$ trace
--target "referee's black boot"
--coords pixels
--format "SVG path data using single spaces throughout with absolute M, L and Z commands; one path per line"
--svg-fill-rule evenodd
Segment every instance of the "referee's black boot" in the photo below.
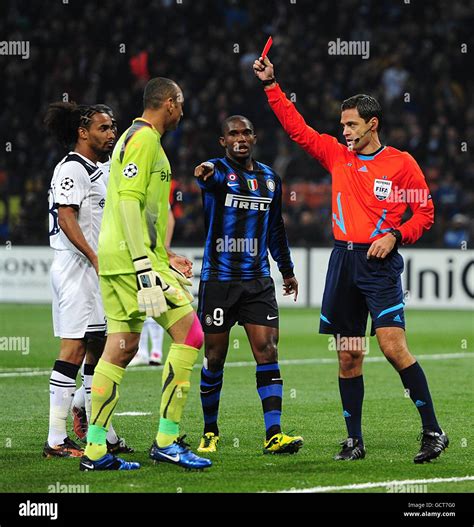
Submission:
M 363 459 L 366 453 L 364 445 L 356 438 L 348 438 L 341 442 L 342 450 L 333 458 L 336 460 L 352 460 Z
M 440 455 L 449 445 L 449 440 L 446 434 L 442 431 L 440 433 L 430 430 L 422 430 L 421 436 L 421 447 L 414 459 L 414 463 L 419 464 L 430 461 L 440 456 Z M 417 440 L 420 440 L 419 436 Z

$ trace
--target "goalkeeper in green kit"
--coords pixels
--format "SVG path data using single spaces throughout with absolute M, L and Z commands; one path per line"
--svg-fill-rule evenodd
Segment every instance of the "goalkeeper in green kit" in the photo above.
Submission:
M 80 463 L 80 470 L 132 470 L 140 468 L 140 463 L 125 461 L 106 452 L 106 434 L 119 398 L 119 387 L 127 366 L 137 351 L 140 333 L 146 316 L 151 316 L 171 335 L 172 343 L 163 371 L 163 381 L 158 432 L 150 450 L 150 457 L 157 462 L 165 462 L 191 469 L 201 469 L 212 465 L 210 460 L 196 456 L 179 435 L 179 425 L 189 389 L 192 369 L 203 341 L 203 331 L 191 304 L 193 297 L 187 290 L 192 264 L 189 260 L 166 250 L 164 244 L 166 232 L 171 178 L 170 164 L 161 145 L 161 138 L 166 131 L 175 130 L 182 116 L 183 94 L 176 82 L 165 78 L 154 78 L 146 85 L 144 93 L 144 112 L 119 139 L 113 153 L 98 249 L 100 284 L 108 328 L 108 336 L 104 352 L 96 367 L 92 384 L 92 411 L 85 451 Z

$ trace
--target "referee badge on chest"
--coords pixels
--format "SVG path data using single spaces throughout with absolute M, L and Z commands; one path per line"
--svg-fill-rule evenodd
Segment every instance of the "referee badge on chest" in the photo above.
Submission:
M 390 194 L 392 186 L 392 181 L 383 179 L 375 179 L 373 189 L 374 194 L 378 200 L 382 201 L 387 199 Z

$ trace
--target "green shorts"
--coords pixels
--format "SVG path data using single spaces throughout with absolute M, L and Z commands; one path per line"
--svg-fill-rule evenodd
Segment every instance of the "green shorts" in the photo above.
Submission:
M 107 320 L 107 328 L 108 334 L 123 332 L 140 333 L 147 315 L 138 310 L 137 291 L 137 285 L 135 272 L 130 274 L 110 275 L 100 275 L 100 285 L 104 309 Z M 186 297 L 180 306 L 168 309 L 165 313 L 155 319 L 166 331 L 179 320 L 189 313 L 193 311 L 193 307 Z M 178 289 L 182 289 L 181 285 L 171 273 L 160 271 L 160 274 L 168 284 Z

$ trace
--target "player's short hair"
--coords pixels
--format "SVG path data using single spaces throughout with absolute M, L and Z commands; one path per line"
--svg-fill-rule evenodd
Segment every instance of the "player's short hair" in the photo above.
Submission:
M 170 98 L 176 100 L 179 91 L 179 87 L 176 82 L 170 79 L 162 77 L 158 77 L 152 79 L 146 84 L 143 97 L 143 101 L 144 109 L 159 109 L 165 101 Z
M 373 117 L 377 117 L 378 123 L 377 132 L 380 132 L 382 125 L 382 109 L 377 99 L 369 95 L 363 94 L 357 94 L 343 101 L 341 105 L 341 112 L 348 109 L 356 108 L 359 114 L 364 120 L 366 122 Z
M 253 124 L 247 117 L 240 115 L 233 115 L 228 117 L 222 122 L 221 129 L 222 136 L 224 136 L 226 131 L 227 131 L 227 126 L 230 122 L 237 121 L 247 121 L 249 124 L 252 131 L 253 132 L 254 132 L 254 128 Z
M 89 129 L 94 114 L 103 112 L 95 105 L 78 105 L 74 102 L 56 102 L 49 105 L 48 109 L 45 116 L 44 121 L 46 127 L 49 131 L 63 146 L 68 147 L 76 143 L 78 138 L 78 127 Z

